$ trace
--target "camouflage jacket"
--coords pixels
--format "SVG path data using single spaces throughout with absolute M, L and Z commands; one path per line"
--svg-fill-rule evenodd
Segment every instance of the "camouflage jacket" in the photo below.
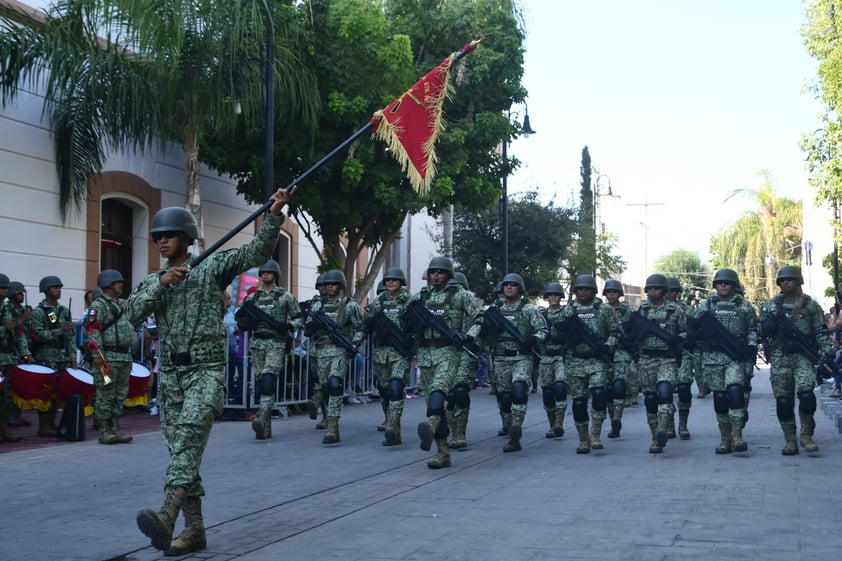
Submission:
M 825 322 L 823 310 L 813 299 L 806 295 L 800 294 L 796 297 L 789 299 L 784 298 L 782 293 L 764 303 L 760 311 L 758 332 L 760 336 L 767 340 L 767 346 L 764 350 L 768 356 L 780 349 L 789 349 L 789 342 L 779 330 L 769 333 L 764 330 L 763 325 L 769 325 L 770 317 L 782 312 L 793 324 L 814 346 L 816 350 L 828 353 L 832 351 L 832 340 Z
M 549 332 L 554 324 L 560 319 L 563 306 L 561 306 L 556 310 L 551 310 L 547 308 L 541 308 L 540 312 L 544 319 L 548 329 L 547 335 L 541 343 L 539 347 L 540 354 L 544 357 L 554 357 L 563 355 L 564 344 L 549 336 Z
M 637 345 L 633 338 L 627 336 L 621 332 L 618 335 L 618 343 L 614 357 L 615 362 L 627 362 L 635 360 L 637 353 Z M 620 301 L 616 308 L 608 305 L 614 315 L 616 322 L 621 325 L 628 320 L 633 311 L 630 304 L 625 301 Z
M 20 316 L 13 305 L 9 303 L 0 304 L 0 366 L 4 366 L 15 364 L 19 358 L 30 355 L 27 337 L 23 327 L 18 320 Z M 11 329 L 6 329 L 6 322 L 9 320 L 15 320 L 15 326 Z
M 590 334 L 601 344 L 608 345 L 610 352 L 613 353 L 617 346 L 619 331 L 618 324 L 610 307 L 597 298 L 587 307 L 576 300 L 562 307 L 559 317 L 561 323 L 575 315 L 582 321 Z M 569 335 L 563 335 L 565 339 L 565 354 L 581 358 L 594 358 L 594 351 L 585 343 L 574 339 Z M 554 336 L 558 339 L 558 331 Z
M 709 311 L 714 317 L 740 345 L 757 346 L 758 342 L 757 315 L 754 309 L 742 295 L 736 294 L 729 300 L 723 300 L 719 295 L 714 295 L 701 302 L 695 312 L 695 318 Z M 702 339 L 702 351 L 706 363 L 728 362 L 733 361 L 723 353 L 715 350 L 712 342 Z
M 58 366 L 75 359 L 76 350 L 73 330 L 66 333 L 61 330 L 62 323 L 73 321 L 68 308 L 60 304 L 55 308 L 48 304 L 45 298 L 34 308 L 32 314 L 30 334 L 32 354 L 36 362 L 49 366 Z
M 359 345 L 364 340 L 362 310 L 357 302 L 350 298 L 342 296 L 332 300 L 325 298 L 312 299 L 309 311 L 313 313 L 321 312 L 338 327 L 345 336 L 355 345 Z M 348 353 L 347 349 L 335 341 L 328 330 L 319 326 L 311 318 L 305 327 L 310 340 L 310 349 L 319 357 L 330 357 Z
M 91 341 L 101 350 L 106 361 L 131 362 L 130 349 L 135 332 L 124 311 L 125 301 L 117 300 L 104 294 L 94 300 L 89 307 L 85 316 L 85 330 L 89 341 Z M 89 348 L 91 354 L 94 358 L 98 357 L 98 352 Z
M 499 310 L 502 316 L 516 328 L 525 341 L 534 336 L 540 344 L 548 338 L 549 330 L 546 322 L 539 309 L 525 298 L 521 298 L 515 304 L 507 304 L 503 301 L 494 304 Z M 487 339 L 493 354 L 503 354 L 507 352 L 523 350 L 511 334 L 503 330 L 498 333 L 490 335 Z M 485 319 L 486 327 L 489 320 Z
M 385 354 L 391 346 L 388 335 L 379 331 L 374 325 L 373 320 L 378 314 L 382 314 L 397 327 L 397 331 L 406 332 L 406 325 L 403 317 L 404 311 L 411 298 L 411 294 L 404 286 L 393 298 L 388 297 L 388 292 L 383 292 L 372 301 L 367 311 L 364 323 L 364 330 L 366 334 L 373 334 L 375 346 L 375 360 L 386 360 Z M 400 353 L 402 349 L 393 349 Z
M 281 324 L 291 323 L 293 331 L 303 326 L 301 309 L 297 300 L 292 293 L 281 287 L 275 285 L 269 292 L 259 289 L 246 297 L 243 302 L 249 302 Z M 253 323 L 251 345 L 259 347 L 275 344 L 279 341 L 286 341 L 291 336 L 291 332 L 280 332 L 265 321 L 257 320 Z
M 252 241 L 238 248 L 224 251 L 210 256 L 189 273 L 185 281 L 175 285 L 165 286 L 160 283 L 160 276 L 170 267 L 169 263 L 162 269 L 148 276 L 131 294 L 127 303 L 126 314 L 132 325 L 140 325 L 149 315 L 154 313 L 160 336 L 160 354 L 162 365 L 224 362 L 227 334 L 223 322 L 225 312 L 223 292 L 235 277 L 245 270 L 263 264 L 271 257 L 284 217 L 267 214 L 265 221 Z
M 410 301 L 420 300 L 433 315 L 441 318 L 450 331 L 455 334 L 464 333 L 473 338 L 479 335 L 482 325 L 482 313 L 472 294 L 460 285 L 448 285 L 440 290 L 436 290 L 429 286 L 423 287 Z M 445 338 L 437 331 L 429 327 L 425 327 L 417 332 L 420 347 L 446 344 Z

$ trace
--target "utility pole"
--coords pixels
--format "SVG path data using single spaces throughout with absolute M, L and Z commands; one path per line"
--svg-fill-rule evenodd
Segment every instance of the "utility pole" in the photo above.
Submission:
M 648 248 L 648 232 L 649 228 L 648 223 L 648 206 L 664 206 L 664 203 L 658 202 L 649 202 L 648 200 L 643 203 L 631 203 L 626 205 L 631 207 L 635 206 L 644 208 L 644 219 L 641 223 L 644 228 L 644 267 L 640 285 L 641 293 L 641 302 L 644 296 L 643 290 L 645 285 L 645 278 L 649 271 Z

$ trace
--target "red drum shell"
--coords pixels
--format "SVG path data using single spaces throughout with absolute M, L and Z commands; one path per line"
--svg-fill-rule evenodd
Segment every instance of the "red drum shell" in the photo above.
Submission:
M 76 393 L 83 395 L 85 405 L 90 405 L 93 400 L 96 393 L 96 388 L 92 374 L 87 369 L 75 369 L 67 366 L 58 378 L 56 386 L 56 393 L 62 401 L 65 401 L 72 395 Z
M 129 382 L 129 388 L 124 404 L 129 407 L 144 405 L 148 402 L 147 389 L 150 379 L 151 373 L 149 369 L 139 362 L 133 362 Z
M 15 404 L 22 409 L 36 409 L 42 411 L 46 411 L 50 408 L 52 396 L 56 383 L 56 372 L 46 366 L 31 364 L 20 364 L 12 367 L 10 374 L 10 382 L 12 386 L 12 399 Z

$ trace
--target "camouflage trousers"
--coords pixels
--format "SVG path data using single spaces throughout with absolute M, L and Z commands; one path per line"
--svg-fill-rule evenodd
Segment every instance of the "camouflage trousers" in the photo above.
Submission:
M 96 394 L 94 402 L 95 411 L 94 415 L 97 420 L 117 419 L 122 415 L 123 403 L 128 393 L 132 361 L 115 361 L 109 361 L 110 370 L 109 377 L 112 383 L 105 385 L 103 376 L 98 370 L 94 369 L 93 375 L 96 387 Z
M 784 397 L 794 398 L 797 393 L 813 391 L 816 381 L 815 370 L 808 359 L 798 354 L 792 354 L 785 356 L 780 351 L 776 351 L 771 358 L 770 381 L 775 398 Z
M 515 382 L 523 382 L 526 386 L 526 393 L 527 399 L 531 388 L 531 384 L 532 374 L 534 366 L 532 353 L 514 357 L 495 356 L 494 378 L 498 395 L 506 393 L 511 393 Z M 525 415 L 527 408 L 527 401 L 521 403 L 512 403 L 512 412 L 517 412 Z
M 641 356 L 638 365 L 638 371 L 643 392 L 645 393 L 657 394 L 657 383 L 666 381 L 669 382 L 675 387 L 678 373 L 678 368 L 675 360 L 671 358 Z M 658 417 L 673 417 L 676 408 L 670 399 L 670 403 L 658 403 L 657 414 Z
M 716 362 L 705 362 L 703 365 L 704 376 L 712 392 L 725 392 L 727 387 L 734 384 L 745 385 L 746 380 L 745 369 L 745 364 L 733 361 L 718 361 Z M 741 422 L 745 414 L 745 408 L 740 409 L 729 409 L 729 413 L 716 413 L 718 423 Z
M 186 486 L 188 496 L 203 496 L 205 491 L 202 485 L 199 469 L 214 420 L 223 411 L 225 370 L 225 362 L 192 364 L 188 366 L 161 365 L 158 398 L 162 436 L 169 453 L 169 461 L 164 482 L 165 487 Z
M 391 412 L 402 415 L 404 404 L 404 399 L 394 400 L 390 399 L 389 387 L 391 379 L 398 379 L 403 383 L 404 387 L 409 384 L 410 374 L 410 362 L 408 358 L 390 347 L 385 349 L 377 349 L 373 361 L 374 372 L 381 395 L 381 401 L 385 413 Z
M 258 340 L 259 344 L 253 343 L 250 348 L 255 375 L 255 383 L 256 387 L 261 388 L 260 381 L 264 374 L 274 374 L 277 382 L 284 373 L 284 369 L 286 357 L 286 347 L 284 341 L 278 340 Z M 274 407 L 276 400 L 275 390 L 269 393 L 260 392 L 260 410 L 270 410 Z
M 566 382 L 565 373 L 564 361 L 562 356 L 550 356 L 544 355 L 540 361 L 538 367 L 538 372 L 539 384 L 541 388 L 553 388 L 556 382 Z M 554 406 L 549 406 L 545 400 L 544 404 L 544 408 L 546 412 L 562 411 L 566 411 L 567 407 L 567 399 L 560 400 L 557 395 Z
M 636 395 L 637 388 L 634 385 L 637 378 L 636 373 L 636 364 L 630 360 L 616 360 L 616 354 L 615 357 L 614 368 L 609 373 L 608 385 L 612 387 L 615 380 L 621 380 L 625 382 L 626 388 L 626 395 L 621 396 L 614 395 L 613 386 L 609 392 L 611 399 L 609 406 L 612 413 L 617 412 L 621 415 L 625 407 L 625 400 L 633 391 Z
M 337 417 L 341 417 L 343 395 L 330 395 L 327 389 L 329 386 L 329 378 L 336 377 L 344 383 L 349 367 L 349 360 L 347 356 L 343 351 L 338 354 L 331 354 L 326 356 L 320 353 L 316 364 L 318 376 L 316 384 L 321 386 L 322 394 L 323 398 L 327 396 L 327 417 Z
M 569 395 L 572 400 L 581 399 L 588 400 L 591 395 L 591 390 L 598 388 L 607 388 L 610 374 L 608 365 L 598 359 L 590 358 L 579 358 L 567 355 L 565 359 L 565 374 L 569 389 Z M 607 416 L 607 410 L 597 411 L 591 408 L 591 417 L 597 422 L 604 421 Z
M 0 375 L 2 375 L 3 381 L 2 391 L 0 391 L 0 423 L 5 423 L 9 418 L 13 410 L 12 391 L 12 386 L 10 378 L 10 372 L 14 364 L 7 364 L 3 365 L 0 365 Z
M 699 387 L 704 383 L 700 381 L 701 363 L 699 353 L 693 353 L 693 359 L 684 354 L 681 366 L 677 369 L 676 385 L 685 384 L 692 385 L 695 376 L 696 380 Z M 678 410 L 689 410 L 692 405 L 692 400 L 686 402 L 678 400 Z

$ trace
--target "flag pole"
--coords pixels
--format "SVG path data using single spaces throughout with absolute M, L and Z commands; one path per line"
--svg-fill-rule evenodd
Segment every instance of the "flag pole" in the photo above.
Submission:
M 191 268 L 195 268 L 255 220 L 269 210 L 274 203 L 273 199 L 269 200 L 240 223 L 224 235 L 216 242 L 206 249 L 190 263 Z M 374 127 L 373 121 L 369 121 L 345 140 L 300 175 L 290 182 L 284 189 L 288 191 L 307 178 L 337 154 L 342 151 Z M 484 35 L 473 41 L 456 53 L 454 57 L 454 63 L 473 51 L 473 47 L 486 39 L 489 35 Z

